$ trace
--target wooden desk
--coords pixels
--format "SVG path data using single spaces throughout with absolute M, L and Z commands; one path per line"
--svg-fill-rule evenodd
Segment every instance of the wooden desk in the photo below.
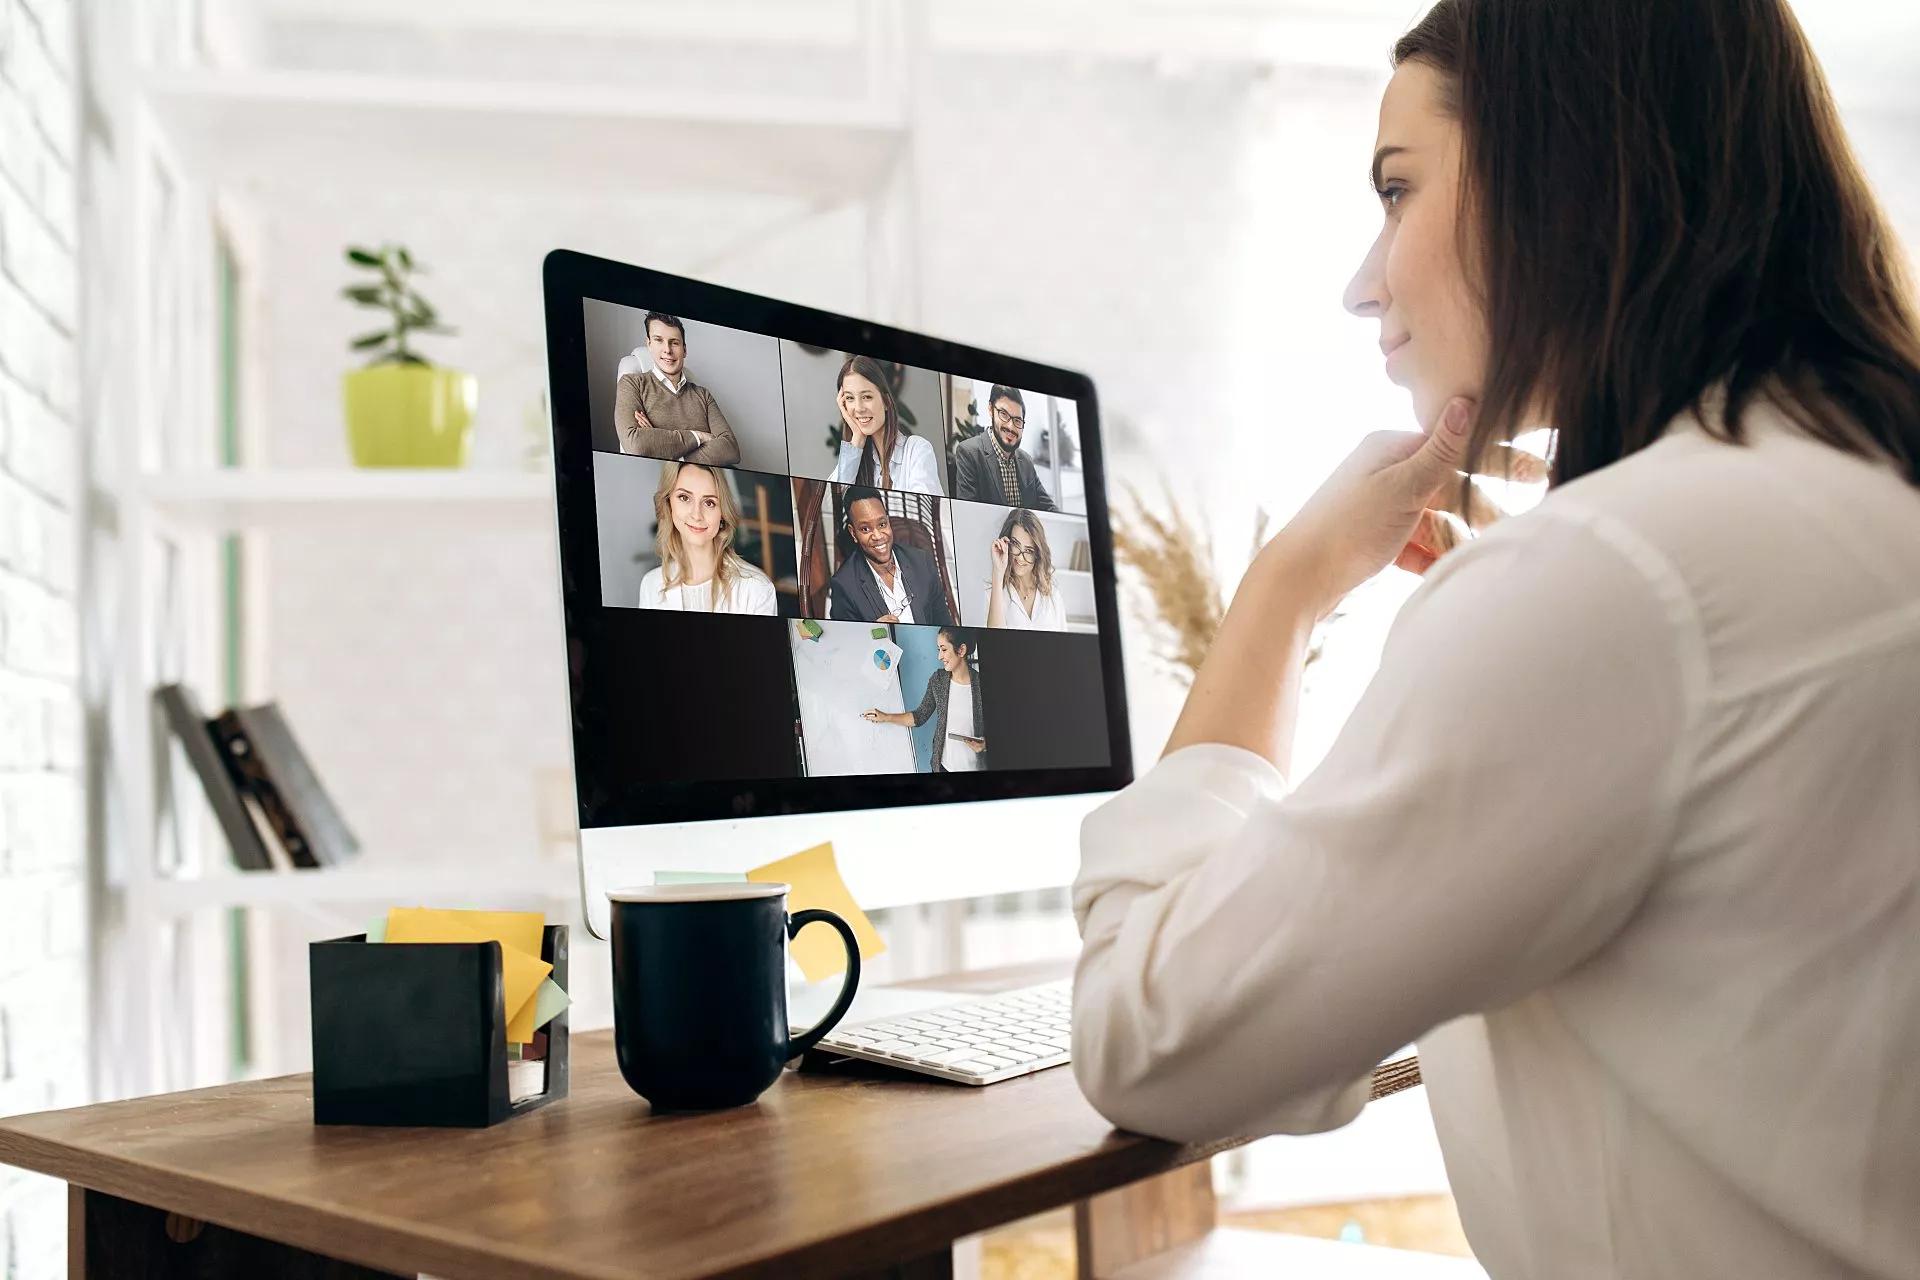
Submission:
M 753 1106 L 719 1113 L 655 1116 L 619 1077 L 608 1031 L 574 1036 L 571 1098 L 488 1130 L 315 1127 L 308 1076 L 293 1076 L 0 1120 L 0 1160 L 69 1181 L 71 1276 L 252 1276 L 353 1278 L 422 1272 L 455 1280 L 502 1278 L 949 1276 L 952 1240 L 1189 1165 L 1225 1147 L 1183 1147 L 1116 1132 L 1081 1097 L 1069 1069 L 1054 1069 L 988 1087 L 788 1072 Z M 1193 1238 L 1187 1229 L 1155 1247 Z

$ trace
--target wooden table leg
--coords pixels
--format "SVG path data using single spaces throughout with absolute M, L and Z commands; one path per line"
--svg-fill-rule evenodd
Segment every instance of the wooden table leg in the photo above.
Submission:
M 1103 1280 L 1138 1262 L 1207 1236 L 1217 1224 L 1218 1216 L 1209 1161 L 1202 1161 L 1097 1196 L 1073 1206 L 1078 1280 Z
M 69 1203 L 69 1280 L 223 1280 L 228 1277 L 274 1277 L 278 1280 L 402 1280 L 396 1274 L 360 1266 L 70 1184 Z

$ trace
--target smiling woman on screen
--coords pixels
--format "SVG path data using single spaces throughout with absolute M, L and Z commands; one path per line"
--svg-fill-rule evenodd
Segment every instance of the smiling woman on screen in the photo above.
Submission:
M 1092 1102 L 1120 1126 L 1187 1141 L 1337 1128 L 1361 1111 L 1375 1064 L 1414 1039 L 1467 1235 L 1493 1278 L 1920 1276 L 1920 334 L 1900 252 L 1853 159 L 1815 59 L 1782 0 L 1441 0 L 1398 45 L 1369 167 L 1383 223 L 1345 298 L 1350 311 L 1377 324 L 1388 377 L 1408 389 L 1421 432 L 1371 435 L 1260 554 L 1242 582 L 1158 766 L 1087 819 L 1073 907 L 1085 942 L 1074 991 L 1074 1069 Z M 1373 682 L 1317 770 L 1287 777 L 1308 633 L 1350 589 L 1393 563 L 1428 575 L 1398 619 Z M 1463 473 L 1501 472 L 1516 435 L 1552 429 L 1552 487 L 1539 506 L 1444 554 L 1430 534 L 1436 509 L 1468 509 Z
M 740 556 L 732 544 L 741 522 L 739 507 L 721 472 L 700 464 L 664 463 L 654 500 L 661 564 L 642 577 L 638 607 L 680 611 L 767 615 L 777 614 L 777 596 L 771 579 Z
M 933 447 L 928 441 L 912 434 L 900 420 L 893 384 L 880 364 L 867 356 L 847 357 L 836 381 L 836 401 L 842 422 L 841 443 L 834 478 L 839 482 L 936 494 L 943 494 Z

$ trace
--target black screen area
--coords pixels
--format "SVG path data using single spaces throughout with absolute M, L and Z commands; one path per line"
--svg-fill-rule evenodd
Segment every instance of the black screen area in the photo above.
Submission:
M 640 610 L 600 610 L 593 619 L 602 661 L 596 666 L 596 684 L 577 738 L 614 776 L 673 783 L 789 778 L 799 773 L 799 752 L 787 639 L 781 626 L 757 626 L 726 615 L 683 614 L 661 627 L 658 617 Z
M 1073 768 L 1105 752 L 1109 740 L 1097 636 L 1013 631 L 992 632 L 988 690 L 996 769 L 1031 770 Z

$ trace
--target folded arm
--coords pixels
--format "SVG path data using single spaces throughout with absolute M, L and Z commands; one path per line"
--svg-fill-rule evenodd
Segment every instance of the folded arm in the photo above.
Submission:
M 740 462 L 741 454 L 733 429 L 710 393 L 701 387 L 707 414 L 706 440 L 695 445 L 682 460 L 687 462 L 716 466 L 731 466 Z
M 616 431 L 622 453 L 664 460 L 673 460 L 701 446 L 696 434 L 688 430 L 672 430 L 640 425 L 645 415 L 638 392 L 637 375 L 625 375 L 618 382 L 614 414 Z

